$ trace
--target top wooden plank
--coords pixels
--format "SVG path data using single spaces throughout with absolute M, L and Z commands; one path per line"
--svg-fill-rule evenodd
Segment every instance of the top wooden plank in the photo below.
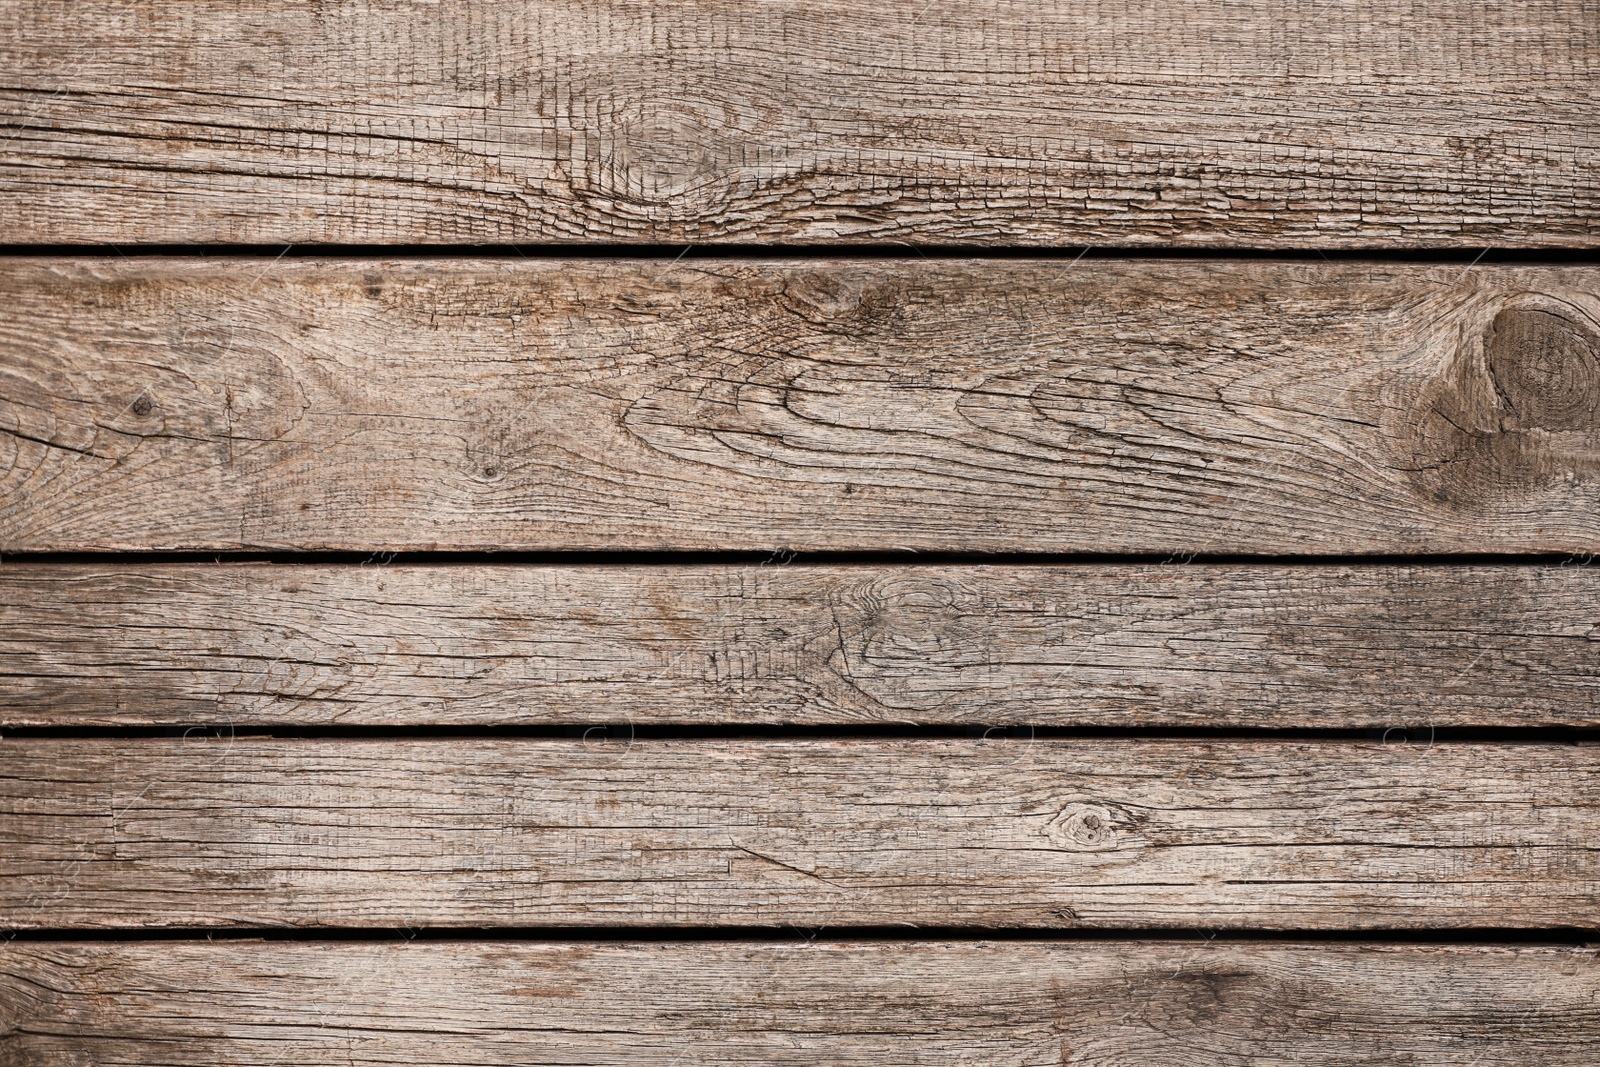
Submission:
M 393 2 L 20 0 L 0 5 L 0 122 L 0 242 L 897 242 L 981 244 L 1389 247 L 1596 246 L 1600 238 L 1600 9 L 1592 0 L 1419 4 L 1411 0 L 992 0 L 960 4 L 939 0 L 780 0 L 776 2 L 576 0 Z

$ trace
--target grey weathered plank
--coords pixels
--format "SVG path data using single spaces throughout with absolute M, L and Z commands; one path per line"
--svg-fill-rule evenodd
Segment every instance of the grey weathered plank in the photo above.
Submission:
M 1600 550 L 1600 271 L 1591 266 L 1513 267 L 1198 261 L 537 262 L 6 260 L 0 276 L 0 550 L 173 548 L 748 548 L 1319 553 Z
M 7 72 L 0 153 L 1 241 L 466 242 L 893 241 L 1042 244 L 1465 247 L 1600 244 L 1600 14 L 1591 0 L 1419 4 L 1406 0 L 1115 0 L 898 1 L 532 0 L 430 4 L 381 0 L 323 5 L 271 0 L 13 0 L 0 7 L 0 68 Z
M 1125 564 L 1066 566 L 593 566 L 59 565 L 19 563 L 0 568 L 0 725 L 382 725 L 608 723 L 984 723 L 1295 727 L 1600 725 L 1600 568 L 1528 566 L 1278 566 Z
M 1587 746 L 1121 741 L 819 741 L 285 740 L 0 739 L 0 913 L 12 927 L 566 925 L 868 924 L 1303 929 L 1593 926 L 1600 917 L 1600 750 Z
M 1367 1067 L 1375 1063 L 1438 1067 L 1591 1067 L 1600 1031 L 1600 966 L 1593 948 L 1212 942 L 1058 943 L 869 942 L 629 944 L 437 942 L 311 944 L 245 941 L 207 943 L 14 943 L 0 947 L 0 1054 L 16 1067 L 88 1063 L 111 1067 L 448 1064 L 463 1067 L 738 1065 L 988 1067 L 1161 1067 L 1196 1064 L 1261 1067 Z

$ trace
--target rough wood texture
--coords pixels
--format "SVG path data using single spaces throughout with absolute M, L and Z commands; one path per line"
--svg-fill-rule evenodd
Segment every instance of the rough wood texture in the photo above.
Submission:
M 951 925 L 1309 929 L 1593 926 L 1600 918 L 1600 751 L 1592 747 L 1137 741 L 712 741 L 31 739 L 0 740 L 0 914 L 15 928 L 290 924 L 312 926 L 660 924 Z
M 482 0 L 453 4 L 382 2 L 15 0 L 0 6 L 0 69 L 4 69 L 0 241 L 517 242 L 897 241 L 1080 245 L 1333 246 L 1596 246 L 1600 235 L 1600 8 L 1590 0 L 1418 4 L 1409 0 L 993 0 L 964 4 L 931 0 L 781 0 L 752 4 L 721 0 Z
M 1600 568 L 1525 566 L 742 566 L 499 566 L 9 565 L 0 570 L 0 725 L 381 725 L 607 723 L 1002 723 L 1272 727 L 1600 725 Z
M 612 944 L 444 942 L 306 944 L 236 941 L 211 943 L 14 943 L 0 948 L 0 1055 L 13 1067 L 96 1063 L 100 1067 L 434 1065 L 525 1067 L 728 1065 L 990 1067 L 1371 1067 L 1592 1067 L 1600 1022 L 1600 964 L 1593 949 L 1549 946 L 1411 946 L 1145 942 L 1114 944 L 984 943 L 782 943 Z
M 1474 268 L 1314 262 L 913 262 L 179 261 L 9 260 L 0 266 L 0 549 L 174 548 L 750 548 L 1210 552 L 1600 551 L 1600 271 L 1591 266 Z

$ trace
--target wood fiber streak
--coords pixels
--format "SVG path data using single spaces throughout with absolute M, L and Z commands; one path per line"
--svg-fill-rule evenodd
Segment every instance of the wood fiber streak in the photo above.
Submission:
M 0 726 L 394 726 L 633 723 L 935 723 L 1215 727 L 1600 726 L 1600 568 L 1524 566 L 954 566 L 48 565 L 11 564 L 0 570 Z
M 822 942 L 808 944 L 336 943 L 13 943 L 0 948 L 0 1054 L 16 1067 L 94 1063 L 103 1067 L 419 1065 L 461 1067 L 674 1067 L 690 1049 L 695 1065 L 994 1067 L 1368 1067 L 1376 1063 L 1431 1067 L 1590 1067 L 1599 1019 L 1600 969 L 1592 948 L 1138 942 L 1121 944 Z
M 721 741 L 26 739 L 0 739 L 0 913 L 13 928 L 209 926 L 862 925 L 1311 929 L 1388 929 L 1594 926 L 1600 919 L 1600 750 L 1588 746 L 1132 741 Z
M 1600 551 L 1600 272 L 1594 266 L 1446 266 L 1246 261 L 653 261 L 19 260 L 0 263 L 0 549 L 747 549 L 1313 553 Z
M 635 2 L 628 0 L 295 3 L 284 0 L 14 0 L 0 6 L 2 242 L 902 242 L 987 244 L 1391 247 L 1596 246 L 1600 233 L 1600 9 L 1592 0 L 1414 2 L 1410 0 L 985 0 L 981 3 L 845 0 Z

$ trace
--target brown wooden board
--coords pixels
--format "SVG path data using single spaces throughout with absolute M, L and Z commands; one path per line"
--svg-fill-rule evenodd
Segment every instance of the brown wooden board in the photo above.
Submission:
M 1195 553 L 1593 552 L 1600 549 L 1600 272 L 1595 268 L 1164 260 L 758 262 L 25 259 L 0 263 L 0 549 L 869 549 Z
M 600 943 L 448 942 L 302 944 L 245 940 L 208 943 L 13 943 L 0 947 L 0 1051 L 17 1067 L 90 1063 L 107 1067 L 433 1065 L 476 1067 L 750 1065 L 1065 1067 L 1367 1067 L 1376 1063 L 1434 1067 L 1592 1067 L 1600 971 L 1593 948 L 1217 942 L 1050 943 L 836 942 L 800 943 Z
M 639 740 L 288 740 L 0 739 L 0 913 L 13 928 L 201 926 L 870 925 L 1311 929 L 1389 929 L 1593 926 L 1600 917 L 1600 750 L 1590 746 L 1155 741 Z
M 1065 566 L 687 566 L 118 564 L 10 564 L 0 570 L 0 726 L 292 725 L 318 727 L 547 724 L 932 723 L 1281 728 L 1600 725 L 1600 568 L 1549 566 L 1315 566 L 1104 564 Z
M 446 5 L 368 0 L 330 5 L 270 0 L 25 0 L 0 5 L 1 242 L 899 242 L 984 244 L 1388 247 L 1585 246 L 1600 244 L 1600 18 L 1590 0 L 1418 4 L 1409 0 L 1117 0 L 901 0 L 781 0 L 756 4 L 714 0 L 474 0 Z
M 1600 197 L 1600 9 L 1594 0 L 1419 4 L 1411 0 L 764 0 L 349 0 L 0 0 L 0 668 L 0 1067 L 935 1065 L 942 1067 L 1592 1067 L 1600 1040 L 1600 956 L 1570 943 L 1600 928 L 1600 755 L 1586 733 L 1450 732 L 1600 725 L 1600 316 Z

